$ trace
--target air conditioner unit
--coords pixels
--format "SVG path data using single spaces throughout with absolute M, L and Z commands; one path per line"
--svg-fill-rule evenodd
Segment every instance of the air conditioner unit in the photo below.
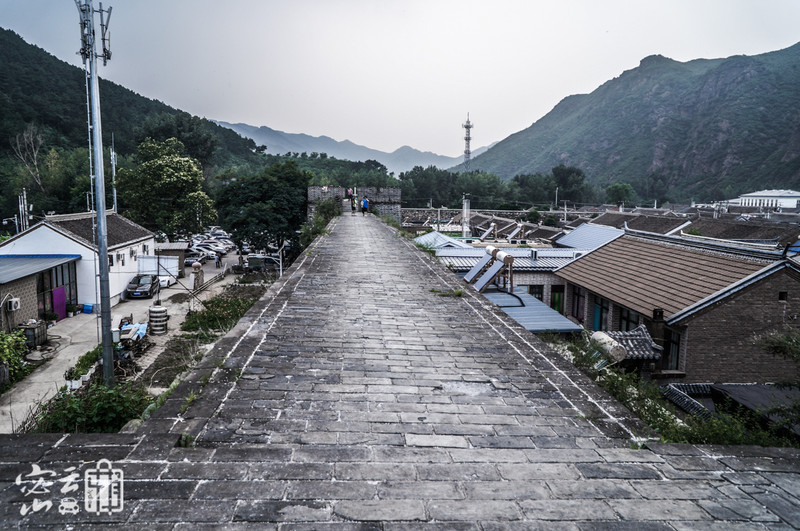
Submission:
M 10 298 L 7 302 L 7 310 L 10 311 L 16 311 L 20 309 L 20 298 Z

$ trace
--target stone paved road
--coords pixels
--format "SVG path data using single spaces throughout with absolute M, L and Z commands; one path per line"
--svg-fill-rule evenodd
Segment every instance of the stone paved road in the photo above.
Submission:
M 619 405 L 561 359 L 468 288 L 462 298 L 441 296 L 461 287 L 458 279 L 376 219 L 344 216 L 334 221 L 330 235 L 317 241 L 175 391 L 159 411 L 134 434 L 0 436 L 3 527 L 86 526 L 150 529 L 486 529 L 787 529 L 800 526 L 800 453 L 792 450 L 647 444 L 647 449 L 630 449 L 649 433 Z M 117 512 L 90 513 L 84 505 L 84 474 L 104 458 L 124 473 L 123 507 Z M 66 496 L 79 500 L 77 514 L 59 514 Z M 49 490 L 34 479 L 54 480 Z

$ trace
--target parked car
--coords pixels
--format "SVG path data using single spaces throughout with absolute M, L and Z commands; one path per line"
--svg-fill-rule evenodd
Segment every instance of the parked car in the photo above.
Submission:
M 132 298 L 136 298 L 140 297 L 145 298 L 151 298 L 159 292 L 159 278 L 155 275 L 145 274 L 135 275 L 129 283 L 126 290 L 127 297 Z
M 188 267 L 192 265 L 194 262 L 199 261 L 202 265 L 207 261 L 209 257 L 205 252 L 199 251 L 195 251 L 190 249 L 185 255 L 184 265 Z
M 204 244 L 197 244 L 189 249 L 195 251 L 204 252 L 210 259 L 214 259 L 219 253 L 221 257 L 223 255 L 210 247 Z
M 228 252 L 224 245 L 220 243 L 213 240 L 204 240 L 200 245 L 208 247 L 213 250 L 219 254 L 223 256 Z

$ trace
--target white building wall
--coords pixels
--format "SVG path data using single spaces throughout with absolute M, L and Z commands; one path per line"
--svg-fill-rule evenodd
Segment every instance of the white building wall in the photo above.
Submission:
M 78 288 L 78 304 L 99 304 L 99 280 L 97 276 L 100 267 L 96 262 L 96 253 L 86 246 L 54 230 L 45 224 L 1 246 L 0 253 L 18 255 L 23 254 L 40 255 L 51 254 L 80 255 L 81 259 L 76 262 L 76 272 Z M 120 301 L 129 281 L 138 271 L 136 256 L 140 254 L 154 254 L 155 240 L 152 238 L 147 241 L 128 246 L 112 248 L 108 253 L 114 257 L 114 265 L 109 268 L 109 288 L 112 307 Z

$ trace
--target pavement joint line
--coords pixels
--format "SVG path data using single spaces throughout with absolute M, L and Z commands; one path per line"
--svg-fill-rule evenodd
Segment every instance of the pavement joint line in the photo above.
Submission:
M 256 353 L 266 340 L 269 333 L 284 311 L 289 302 L 289 298 L 287 298 L 280 309 L 276 314 L 267 328 L 264 332 L 259 342 L 253 349 L 241 369 L 242 371 L 248 367 Z M 254 319 L 246 331 L 228 352 L 224 359 L 228 359 L 230 355 L 245 337 L 249 335 L 255 325 L 262 317 L 266 311 L 280 294 L 289 282 L 294 277 L 295 273 L 293 273 L 284 283 L 259 315 L 258 319 Z M 237 381 L 232 381 L 226 393 L 209 418 L 216 416 L 220 411 L 232 392 L 237 386 Z M 295 292 L 305 276 L 304 272 L 293 286 L 291 293 Z M 298 267 L 305 263 L 305 258 Z
M 568 381 L 570 385 L 579 390 L 587 399 L 591 403 L 601 410 L 608 420 L 613 422 L 625 431 L 634 443 L 641 443 L 648 439 L 636 435 L 623 423 L 608 411 L 580 386 L 575 383 L 572 378 L 554 364 L 548 357 L 543 355 L 536 347 L 523 337 L 506 322 L 493 312 L 489 310 L 492 315 L 504 326 L 542 359 L 551 366 L 553 370 Z M 465 300 L 464 302 L 489 326 L 530 365 L 534 366 L 531 360 L 526 356 L 482 315 L 477 310 L 470 302 Z M 578 407 L 561 391 L 560 387 L 554 384 L 545 374 L 541 373 L 542 375 L 574 409 L 584 416 L 583 411 Z M 425 260 L 421 260 L 422 256 L 417 251 L 417 256 L 426 267 L 449 287 L 451 283 L 446 279 Z M 601 430 L 592 422 L 591 424 L 599 433 L 603 434 Z M 486 311 L 488 306 L 479 302 Z
M 259 314 L 258 318 L 254 319 L 245 331 L 233 345 L 229 348 L 222 361 L 229 359 L 231 355 L 246 337 L 248 337 L 253 329 L 283 290 L 299 269 L 306 262 L 307 254 L 297 266 L 297 268 L 286 278 L 272 297 Z M 232 384 L 225 396 L 214 411 L 211 416 L 216 415 L 234 388 L 236 381 Z M 174 421 L 171 427 L 173 430 L 179 423 L 183 422 L 183 418 L 179 415 Z M 262 344 L 266 336 L 266 332 L 265 335 L 251 354 L 247 363 L 249 363 L 258 347 Z M 298 281 L 298 284 L 306 274 L 304 272 Z M 277 316 L 269 328 L 273 326 Z M 286 300 L 283 307 L 285 307 L 288 300 Z M 296 283 L 293 292 L 297 287 Z

